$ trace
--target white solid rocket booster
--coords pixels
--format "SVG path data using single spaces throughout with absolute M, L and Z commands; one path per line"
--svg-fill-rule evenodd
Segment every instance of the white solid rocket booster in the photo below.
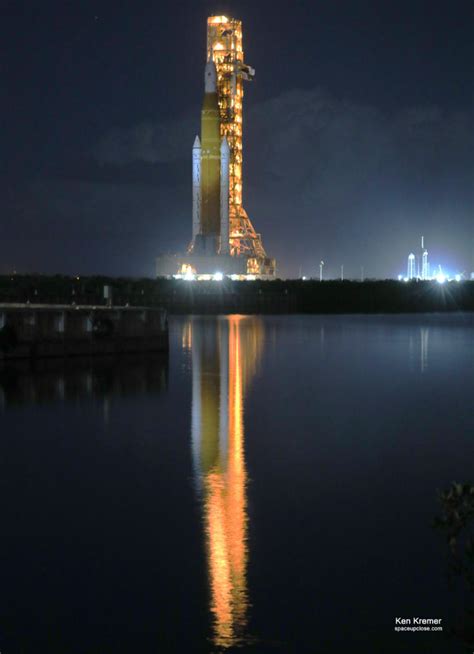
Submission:
M 225 135 L 221 142 L 220 151 L 220 245 L 220 254 L 230 254 L 229 243 L 229 177 L 230 149 Z
M 199 136 L 196 136 L 193 146 L 192 153 L 192 174 L 193 196 L 192 223 L 192 232 L 193 240 L 201 231 L 201 145 Z

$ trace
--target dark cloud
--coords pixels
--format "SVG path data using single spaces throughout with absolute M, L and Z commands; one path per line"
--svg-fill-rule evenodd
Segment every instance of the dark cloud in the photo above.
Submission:
M 190 117 L 175 119 L 162 123 L 142 123 L 127 129 L 112 129 L 102 138 L 95 150 L 95 154 L 99 162 L 123 165 L 132 162 L 140 161 L 153 164 L 160 163 L 168 163 L 185 158 L 189 150 L 189 140 L 197 121 Z
M 328 179 L 337 179 L 339 186 L 347 183 L 358 186 L 365 176 L 372 179 L 381 171 L 403 173 L 408 163 L 411 172 L 432 175 L 452 170 L 453 165 L 463 170 L 467 163 L 472 174 L 472 158 L 469 153 L 473 143 L 472 118 L 460 112 L 447 113 L 436 107 L 415 107 L 387 114 L 374 107 L 336 100 L 320 89 L 310 90 L 293 90 L 254 106 L 245 116 L 246 147 L 251 157 L 245 164 L 264 176 L 293 184 L 296 179 L 327 188 Z M 121 165 L 139 162 L 154 163 L 170 163 L 188 158 L 193 137 L 199 127 L 195 117 L 186 116 L 161 123 L 145 123 L 126 129 L 112 129 L 100 141 L 95 150 L 96 159 L 102 163 Z M 304 165 L 304 175 L 299 174 Z
M 276 253 L 283 265 L 283 271 L 294 272 L 297 260 L 311 268 L 320 256 L 333 261 L 333 274 L 344 259 L 347 270 L 357 271 L 362 261 L 369 275 L 392 275 L 403 266 L 406 252 L 415 247 L 422 231 L 438 257 L 448 256 L 462 267 L 472 267 L 472 222 L 474 169 L 472 155 L 474 143 L 472 117 L 459 112 L 446 112 L 435 106 L 409 108 L 386 113 L 373 106 L 337 100 L 322 89 L 302 90 L 295 89 L 253 106 L 245 115 L 245 195 L 247 207 L 259 231 L 263 233 L 268 250 Z M 97 150 L 100 160 L 122 166 L 139 162 L 176 162 L 189 154 L 196 127 L 192 119 L 186 117 L 166 123 L 141 125 L 128 130 L 112 131 L 104 137 Z M 390 254 L 383 250 L 390 241 Z
M 280 257 L 286 256 L 280 242 L 292 248 L 293 260 L 300 260 L 314 272 L 316 260 L 323 257 L 335 276 L 341 262 L 354 276 L 361 264 L 370 275 L 393 275 L 403 267 L 406 254 L 417 245 L 420 234 L 424 233 L 436 260 L 465 268 L 473 267 L 473 190 L 474 170 L 472 154 L 474 143 L 472 118 L 462 113 L 447 113 L 436 107 L 419 107 L 388 113 L 371 106 L 339 101 L 320 90 L 295 90 L 256 106 L 248 116 L 247 142 L 252 141 L 251 158 L 247 160 L 247 171 L 252 182 L 246 193 L 254 207 L 252 215 L 263 217 L 262 232 L 272 239 Z M 286 235 L 282 227 L 283 221 L 273 219 L 285 212 L 288 217 Z
M 373 106 L 338 100 L 321 89 L 295 89 L 254 105 L 245 113 L 244 174 L 246 207 L 269 252 L 280 260 L 282 274 L 296 274 L 300 261 L 307 272 L 314 272 L 321 257 L 327 261 L 327 271 L 335 275 L 343 262 L 348 274 L 357 275 L 361 264 L 372 276 L 392 276 L 404 267 L 405 255 L 416 245 L 420 234 L 424 232 L 434 257 L 450 259 L 464 269 L 473 268 L 473 166 L 474 136 L 472 116 L 428 106 L 388 112 Z M 194 114 L 157 123 L 146 122 L 127 129 L 111 129 L 94 147 L 92 160 L 65 163 L 30 185 L 15 208 L 18 225 L 31 208 L 37 219 L 36 231 L 46 228 L 56 234 L 73 235 L 76 242 L 103 242 L 105 260 L 119 237 L 136 243 L 136 253 L 115 272 L 152 272 L 153 254 L 186 246 L 190 230 L 190 159 L 192 143 L 199 126 Z

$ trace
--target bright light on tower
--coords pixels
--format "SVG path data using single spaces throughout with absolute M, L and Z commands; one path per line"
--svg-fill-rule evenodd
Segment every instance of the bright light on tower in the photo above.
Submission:
M 209 22 L 213 24 L 216 24 L 227 23 L 229 19 L 225 16 L 214 16 L 209 18 Z
M 219 272 L 216 272 L 213 276 L 213 280 L 216 281 L 222 281 L 224 277 L 223 273 Z
M 408 279 L 410 280 L 415 278 L 415 255 L 411 252 L 408 257 L 407 274 Z
M 422 257 L 422 272 L 421 277 L 424 281 L 429 279 L 429 268 L 428 255 L 428 251 L 424 249 Z
M 207 61 L 213 60 L 217 70 L 217 85 L 220 120 L 220 138 L 225 138 L 228 146 L 228 215 L 224 221 L 228 226 L 228 231 L 225 235 L 225 250 L 233 256 L 245 256 L 247 261 L 247 274 L 274 274 L 274 261 L 267 257 L 260 234 L 256 232 L 242 204 L 243 128 L 243 106 L 244 82 L 251 81 L 256 73 L 253 68 L 244 62 L 242 38 L 242 22 L 228 16 L 218 15 L 207 18 Z
M 444 284 L 446 281 L 446 276 L 443 272 L 439 272 L 436 276 L 436 281 L 440 284 Z

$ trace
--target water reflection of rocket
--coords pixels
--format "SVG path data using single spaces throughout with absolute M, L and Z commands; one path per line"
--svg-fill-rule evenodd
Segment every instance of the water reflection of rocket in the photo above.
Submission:
M 246 388 L 255 371 L 263 339 L 262 323 L 256 319 L 231 316 L 223 319 L 203 319 L 192 322 L 193 399 L 192 412 L 192 441 L 196 483 L 202 505 L 206 544 L 210 591 L 210 608 L 213 618 L 214 641 L 217 646 L 229 647 L 243 640 L 247 620 L 248 597 L 246 573 L 248 555 L 247 544 L 247 510 L 246 489 L 247 475 L 245 467 L 243 405 Z

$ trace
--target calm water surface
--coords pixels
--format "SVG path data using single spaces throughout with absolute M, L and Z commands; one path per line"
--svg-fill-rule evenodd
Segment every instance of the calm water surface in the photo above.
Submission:
M 437 493 L 453 481 L 472 482 L 474 447 L 474 316 L 371 316 L 197 317 L 172 319 L 170 356 L 72 362 L 39 362 L 33 370 L 27 364 L 0 369 L 0 475 L 2 503 L 0 641 L 1 654 L 56 652 L 72 653 L 259 652 L 471 652 L 449 629 L 465 626 L 468 596 L 462 578 L 448 585 L 449 551 L 443 536 L 431 526 L 439 510 Z M 443 618 L 444 633 L 394 633 L 395 617 Z

